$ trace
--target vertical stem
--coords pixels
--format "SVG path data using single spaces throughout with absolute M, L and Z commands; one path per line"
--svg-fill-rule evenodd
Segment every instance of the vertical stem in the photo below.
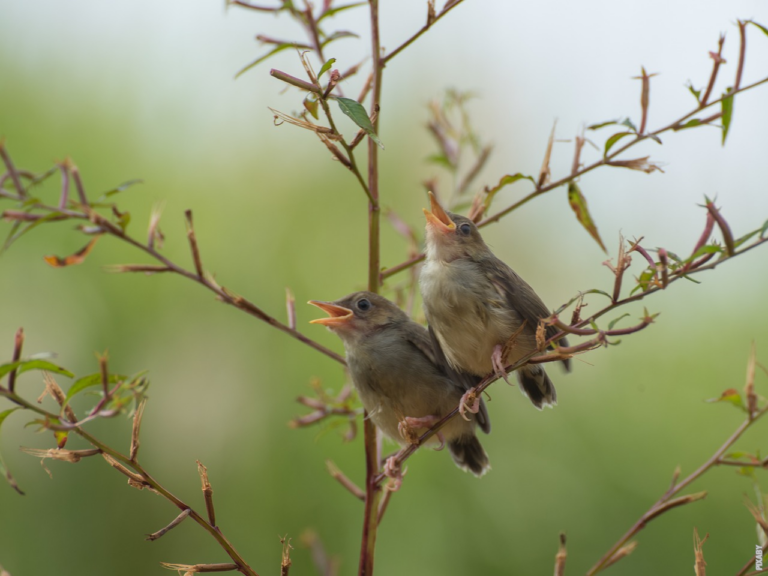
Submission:
M 379 466 L 377 455 L 376 428 L 366 413 L 364 421 L 364 435 L 366 466 L 366 473 L 364 519 L 359 569 L 359 576 L 373 576 L 375 542 L 378 523 L 378 503 L 382 493 L 375 480 Z M 380 216 L 378 178 L 378 145 L 368 138 L 368 174 L 369 204 L 368 208 L 369 230 L 369 250 L 368 289 L 373 292 L 378 292 L 379 286 L 380 256 Z M 374 117 L 374 129 L 378 131 L 382 71 L 381 66 L 378 9 L 378 0 L 369 0 L 371 23 L 373 76 L 372 91 L 371 112 Z

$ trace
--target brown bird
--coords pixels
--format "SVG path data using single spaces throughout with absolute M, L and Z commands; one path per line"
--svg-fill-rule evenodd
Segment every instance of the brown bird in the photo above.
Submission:
M 426 317 L 435 340 L 452 368 L 482 377 L 494 372 L 506 380 L 505 362 L 513 363 L 537 349 L 536 332 L 540 320 L 550 315 L 549 310 L 531 287 L 507 265 L 495 256 L 483 240 L 475 223 L 468 218 L 445 211 L 430 192 L 431 211 L 425 209 L 426 223 L 426 261 L 420 276 L 420 285 Z M 527 364 L 516 370 L 521 390 L 537 408 L 556 404 L 556 390 L 541 364 Z M 547 338 L 558 332 L 552 325 L 546 328 Z M 564 360 L 565 369 L 570 369 L 570 361 Z M 478 406 L 467 406 L 473 412 Z
M 392 302 L 381 296 L 370 292 L 356 292 L 334 302 L 308 301 L 326 312 L 329 316 L 310 322 L 325 325 L 343 340 L 349 370 L 355 387 L 369 416 L 385 435 L 402 444 L 407 437 L 422 433 L 454 409 L 472 384 L 457 376 L 447 365 L 441 366 L 437 361 L 434 348 L 427 330 L 412 320 Z M 433 443 L 446 441 L 456 465 L 480 477 L 489 467 L 488 458 L 475 434 L 476 424 L 487 434 L 491 429 L 486 406 L 480 400 L 475 416 L 468 419 L 453 418 L 431 439 Z M 385 468 L 393 476 L 391 457 Z

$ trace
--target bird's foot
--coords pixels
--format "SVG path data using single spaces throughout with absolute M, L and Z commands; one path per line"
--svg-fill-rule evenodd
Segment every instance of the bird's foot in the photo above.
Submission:
M 417 444 L 419 437 L 415 430 L 422 428 L 428 429 L 440 420 L 437 416 L 429 415 L 427 416 L 418 418 L 414 417 L 405 417 L 398 423 L 398 430 L 402 438 L 411 444 Z M 437 436 L 440 442 L 440 446 L 435 450 L 443 450 L 445 443 L 443 435 L 437 431 Z
M 392 456 L 386 459 L 383 471 L 385 476 L 391 479 L 386 488 L 391 491 L 396 491 L 400 489 L 405 473 L 402 469 L 401 465 L 398 461 L 396 456 Z
M 470 421 L 472 419 L 464 414 L 467 411 L 476 415 L 479 411 L 480 407 L 480 399 L 474 388 L 466 392 L 462 397 L 459 404 L 459 412 L 462 418 L 466 421 Z
M 492 354 L 491 360 L 494 371 L 497 377 L 503 378 L 506 383 L 512 385 L 509 380 L 506 371 L 504 362 L 503 351 L 503 347 L 500 345 L 496 345 Z

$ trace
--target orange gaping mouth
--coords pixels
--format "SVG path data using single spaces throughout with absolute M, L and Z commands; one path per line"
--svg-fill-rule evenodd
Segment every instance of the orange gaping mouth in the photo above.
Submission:
M 310 300 L 308 303 L 317 307 L 324 311 L 328 314 L 328 317 L 311 320 L 310 323 L 315 324 L 321 324 L 329 327 L 342 326 L 349 322 L 353 317 L 353 313 L 350 309 L 327 302 Z
M 431 205 L 431 211 L 423 209 L 427 222 L 428 226 L 432 226 L 445 233 L 455 231 L 456 225 L 440 205 L 432 192 L 429 192 L 429 194 Z

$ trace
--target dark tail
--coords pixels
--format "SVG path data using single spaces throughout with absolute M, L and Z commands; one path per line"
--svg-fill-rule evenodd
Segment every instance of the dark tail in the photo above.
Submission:
M 539 410 L 545 405 L 552 406 L 556 405 L 556 391 L 553 384 L 547 375 L 543 367 L 539 365 L 525 365 L 516 371 L 521 390 Z
M 460 438 L 449 443 L 448 447 L 452 457 L 457 466 L 464 470 L 468 470 L 478 477 L 482 476 L 490 467 L 488 457 L 478 439 L 475 435 L 467 435 Z

